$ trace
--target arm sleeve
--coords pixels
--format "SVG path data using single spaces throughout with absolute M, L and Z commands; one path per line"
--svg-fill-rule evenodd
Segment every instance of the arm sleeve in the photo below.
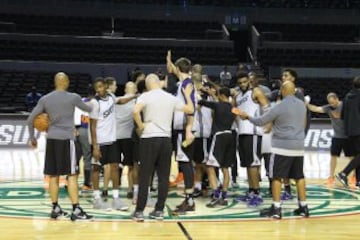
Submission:
M 202 100 L 201 99 L 198 103 L 198 104 L 209 108 L 214 109 L 216 108 L 216 104 L 217 103 L 208 101 Z
M 326 112 L 328 114 L 330 110 L 330 106 L 328 105 L 323 105 L 325 106 L 321 106 L 321 107 L 325 114 Z
M 40 99 L 38 103 L 29 116 L 27 120 L 28 127 L 29 131 L 29 137 L 30 139 L 34 139 L 34 132 L 33 121 L 35 117 L 41 113 L 43 113 L 45 109 L 44 108 L 44 104 L 42 99 Z
M 90 112 L 92 109 L 91 107 L 86 104 L 82 101 L 80 96 L 76 94 L 75 93 L 74 102 L 75 106 L 82 110 L 86 112 Z
M 268 123 L 272 122 L 278 117 L 279 113 L 279 108 L 277 107 L 278 105 L 276 106 L 265 113 L 261 116 L 257 118 L 251 117 L 249 117 L 249 121 L 255 125 L 258 126 L 263 126 L 267 124 Z

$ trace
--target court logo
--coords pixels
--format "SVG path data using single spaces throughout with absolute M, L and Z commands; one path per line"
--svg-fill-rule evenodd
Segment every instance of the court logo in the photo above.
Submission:
M 196 213 L 182 216 L 172 216 L 171 211 L 184 199 L 179 191 L 170 191 L 167 200 L 165 209 L 165 219 L 171 221 L 221 221 L 228 221 L 255 220 L 260 219 L 259 214 L 260 209 L 271 206 L 272 201 L 270 197 L 264 195 L 264 202 L 261 206 L 254 208 L 250 208 L 244 203 L 239 203 L 231 200 L 243 191 L 233 191 L 230 188 L 228 201 L 229 205 L 217 208 L 208 208 L 205 206 L 210 198 L 196 198 Z M 27 182 L 29 183 L 20 182 L 22 183 L 0 183 L 0 216 L 5 217 L 39 218 L 48 219 L 51 208 L 50 200 L 45 190 L 41 186 L 42 183 Z M 360 206 L 359 204 L 360 196 L 359 192 L 339 188 L 329 189 L 324 186 L 316 185 L 309 185 L 307 188 L 308 203 L 312 217 L 353 214 L 360 213 Z M 82 195 L 80 202 L 83 208 L 90 214 L 94 215 L 97 221 L 122 221 L 131 220 L 130 215 L 134 210 L 135 206 L 131 204 L 131 200 L 126 200 L 126 190 L 121 190 L 121 198 L 131 206 L 129 212 L 115 211 L 115 210 L 108 212 L 92 209 L 92 194 Z M 282 208 L 283 218 L 294 218 L 293 210 L 297 208 L 297 201 L 283 201 Z M 60 192 L 60 197 L 59 202 L 64 209 L 71 212 L 71 205 L 63 188 Z M 145 214 L 146 216 L 153 208 L 145 208 Z M 240 189 L 246 189 L 246 184 L 242 183 Z

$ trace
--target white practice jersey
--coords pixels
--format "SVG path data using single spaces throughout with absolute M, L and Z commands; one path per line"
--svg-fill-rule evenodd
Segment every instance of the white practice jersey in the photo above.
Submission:
M 101 145 L 106 145 L 111 144 L 116 141 L 116 122 L 115 105 L 116 101 L 114 95 L 107 94 L 105 98 L 96 97 L 90 101 L 93 107 L 92 113 L 91 111 L 90 115 L 90 119 L 97 119 L 97 126 L 96 130 L 97 136 L 97 143 Z M 90 139 L 91 141 L 91 136 Z
M 255 116 L 255 117 L 260 115 L 260 106 L 253 100 L 252 96 L 253 90 L 249 90 L 244 93 L 240 92 L 236 97 L 236 107 L 247 113 L 247 114 L 251 116 Z M 257 127 L 247 120 L 243 120 L 239 118 L 237 119 L 238 135 L 262 135 L 263 131 L 261 127 Z

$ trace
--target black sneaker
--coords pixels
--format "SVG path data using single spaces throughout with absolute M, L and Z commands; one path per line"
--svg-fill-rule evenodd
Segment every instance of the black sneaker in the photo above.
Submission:
M 163 211 L 155 210 L 154 210 L 149 214 L 149 218 L 158 220 L 162 220 L 164 219 L 164 215 Z
M 272 204 L 270 208 L 264 209 L 260 211 L 260 217 L 267 217 L 277 219 L 281 219 L 282 217 L 281 211 L 281 207 L 278 208 L 276 207 Z
M 132 216 L 132 219 L 138 222 L 143 222 L 144 220 L 144 215 L 142 211 L 140 212 L 141 211 L 136 211 L 132 214 L 131 218 Z
M 194 201 L 193 205 L 189 205 L 187 201 L 185 200 L 178 206 L 177 206 L 176 210 L 173 211 L 173 214 L 178 215 L 186 215 L 184 214 L 195 212 L 195 203 Z
M 335 175 L 335 176 L 339 182 L 343 184 L 343 186 L 347 188 L 349 187 L 348 182 L 347 176 L 343 173 L 339 173 Z
M 193 197 L 196 198 L 202 196 L 202 191 L 200 189 L 196 188 L 195 188 L 193 193 Z
M 64 211 L 59 207 L 61 206 L 57 206 L 52 210 L 50 215 L 51 219 L 57 219 L 65 217 L 68 217 L 68 213 Z
M 74 221 L 91 221 L 95 218 L 91 215 L 88 215 L 82 208 L 78 207 L 72 212 L 71 216 L 71 220 Z
M 206 207 L 210 208 L 214 208 L 215 206 L 219 204 L 220 199 L 219 198 L 215 198 L 213 197 L 210 202 L 206 204 Z
M 294 213 L 293 211 L 294 215 L 306 217 L 306 218 L 310 216 L 308 207 L 307 205 L 305 206 L 299 206 L 299 208 L 295 210 L 294 209 Z

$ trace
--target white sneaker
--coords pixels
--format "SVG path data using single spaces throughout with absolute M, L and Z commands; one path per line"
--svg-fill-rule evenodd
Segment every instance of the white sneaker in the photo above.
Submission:
M 112 208 L 116 210 L 127 211 L 129 208 L 129 206 L 128 206 L 119 199 L 121 198 L 114 198 L 112 202 Z
M 105 202 L 100 198 L 98 199 L 94 199 L 93 204 L 93 208 L 96 209 L 102 210 L 111 211 L 112 208 L 111 207 L 109 204 L 110 203 Z

